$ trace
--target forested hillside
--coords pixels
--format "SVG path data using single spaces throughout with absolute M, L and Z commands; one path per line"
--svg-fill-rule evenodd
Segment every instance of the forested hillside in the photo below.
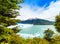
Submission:
M 54 21 L 51 21 L 43 19 L 29 19 L 27 20 L 19 22 L 25 24 L 29 24 L 40 25 L 53 25 L 54 23 Z

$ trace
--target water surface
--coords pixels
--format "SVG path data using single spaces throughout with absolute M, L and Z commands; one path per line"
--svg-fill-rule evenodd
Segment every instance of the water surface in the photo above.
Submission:
M 56 28 L 52 25 L 39 25 L 27 24 L 20 24 L 17 26 L 21 29 L 23 29 L 19 32 L 20 36 L 24 37 L 22 38 L 34 37 L 39 37 L 37 36 L 43 37 L 44 35 L 44 31 L 48 29 L 48 28 L 55 32 L 56 32 L 55 29 Z

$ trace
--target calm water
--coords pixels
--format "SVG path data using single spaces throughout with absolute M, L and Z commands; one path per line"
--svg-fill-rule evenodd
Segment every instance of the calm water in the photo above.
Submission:
M 44 35 L 44 30 L 47 30 L 48 28 L 54 31 L 55 32 L 56 32 L 54 26 L 52 25 L 38 25 L 26 24 L 18 24 L 18 26 L 21 30 L 22 29 L 18 34 L 20 34 L 20 36 L 24 37 L 22 38 L 26 38 L 30 37 L 28 38 L 33 37 L 39 37 L 37 36 L 43 37 Z

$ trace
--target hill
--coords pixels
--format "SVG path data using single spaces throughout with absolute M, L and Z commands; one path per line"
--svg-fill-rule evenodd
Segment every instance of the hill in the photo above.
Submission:
M 22 21 L 18 23 L 29 24 L 40 25 L 53 25 L 55 23 L 52 21 L 50 21 L 42 19 L 30 19 L 23 21 Z

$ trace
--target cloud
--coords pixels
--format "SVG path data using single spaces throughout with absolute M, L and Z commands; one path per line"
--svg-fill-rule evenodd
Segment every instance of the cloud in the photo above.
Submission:
M 60 1 L 55 1 L 57 2 L 51 2 L 49 6 L 47 8 L 35 6 L 34 5 L 32 9 L 31 6 L 27 5 L 25 5 L 23 4 L 21 9 L 20 10 L 20 16 L 16 17 L 22 20 L 25 20 L 35 18 L 44 19 L 54 21 L 55 19 L 55 17 L 58 13 L 59 15 L 60 9 Z

